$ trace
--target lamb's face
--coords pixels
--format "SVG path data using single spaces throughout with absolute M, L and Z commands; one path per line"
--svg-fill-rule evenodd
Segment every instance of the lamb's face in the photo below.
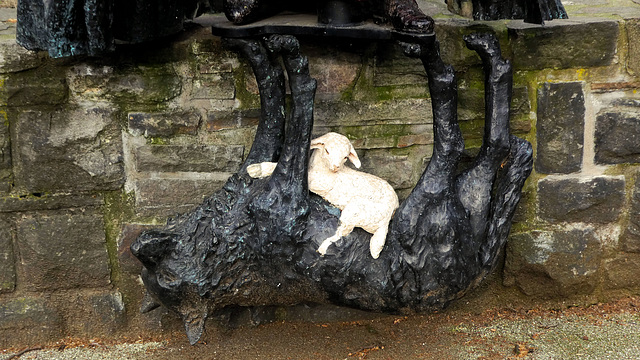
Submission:
M 328 133 L 319 138 L 312 140 L 311 145 L 311 149 L 317 149 L 322 160 L 327 168 L 333 172 L 337 172 L 343 166 L 347 159 L 351 160 L 354 165 L 359 168 L 360 166 L 360 162 L 355 151 L 355 150 L 349 140 L 345 136 L 335 133 Z

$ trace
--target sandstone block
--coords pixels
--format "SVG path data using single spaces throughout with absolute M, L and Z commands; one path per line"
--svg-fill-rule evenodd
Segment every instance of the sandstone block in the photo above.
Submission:
M 239 169 L 242 162 L 244 146 L 240 145 L 220 146 L 196 145 L 149 145 L 138 148 L 136 152 L 136 165 L 138 171 L 184 172 L 235 172 Z
M 514 235 L 508 240 L 504 276 L 504 281 L 507 286 L 516 286 L 527 295 L 548 298 L 566 297 L 579 294 L 589 294 L 594 290 L 601 270 L 602 248 L 592 228 L 571 228 L 561 231 L 535 231 Z
M 0 192 L 7 192 L 11 190 L 12 174 L 11 149 L 9 130 L 8 124 L 4 122 L 0 122 Z
M 7 348 L 23 343 L 40 343 L 55 339 L 62 337 L 62 328 L 63 324 L 61 316 L 56 309 L 52 307 L 48 304 L 47 299 L 40 296 L 34 296 L 32 297 L 24 297 L 5 299 L 0 301 L 0 348 Z
M 187 134 L 192 135 L 196 134 L 200 121 L 200 116 L 196 113 L 192 111 L 179 111 L 167 113 L 128 113 L 128 125 L 129 131 L 135 135 L 142 135 L 147 137 L 164 136 L 170 136 L 180 134 Z
M 162 217 L 184 212 L 190 210 L 201 203 L 204 199 L 222 187 L 229 175 L 222 176 L 218 179 L 202 179 L 198 180 L 188 179 L 143 179 L 138 181 L 136 187 L 136 205 L 139 213 L 145 215 L 162 216 Z
M 43 57 L 37 52 L 28 50 L 18 44 L 14 41 L 8 42 L 9 41 L 0 42 L 0 53 L 4 55 L 0 59 L 0 73 L 7 73 L 25 71 L 40 66 L 43 62 Z
M 228 112 L 222 111 L 208 112 L 205 127 L 207 131 L 217 131 L 236 128 L 257 126 L 259 124 L 260 114 L 260 109 L 253 109 L 249 110 L 243 110 Z
M 15 261 L 13 245 L 13 237 L 11 233 L 12 227 L 13 229 L 12 223 L 8 218 L 0 217 L 0 294 L 6 292 L 11 292 L 15 289 L 16 283 Z
M 67 101 L 69 91 L 66 80 L 62 71 L 52 71 L 51 68 L 44 68 L 21 72 L 13 74 L 7 77 L 2 90 L 4 90 L 0 96 L 5 104 L 12 106 L 54 105 L 62 104 Z
M 103 218 L 98 213 L 74 211 L 63 213 L 30 213 L 22 215 L 17 222 L 16 238 L 21 257 L 20 270 L 25 288 L 34 291 L 48 291 L 61 289 L 82 288 L 92 288 L 108 286 L 110 282 L 109 261 L 106 246 Z
M 581 82 L 570 82 L 568 83 L 545 83 L 538 91 L 537 128 L 537 155 L 535 161 L 536 171 L 543 173 L 570 173 L 580 171 L 582 162 L 584 138 L 584 119 L 585 113 L 584 96 Z
M 212 74 L 202 74 L 196 79 L 192 80 L 192 88 L 191 99 L 213 99 L 222 100 L 235 98 L 235 85 L 233 75 L 230 73 L 214 73 Z
M 134 68 L 128 67 L 124 67 L 119 70 L 114 72 L 114 76 L 110 77 L 106 88 L 108 91 L 107 97 L 117 103 L 140 104 L 153 104 L 162 103 L 177 97 L 182 93 L 182 80 L 176 73 L 171 65 L 164 65 L 162 66 L 139 66 Z
M 121 132 L 113 109 L 96 107 L 92 108 L 68 109 L 56 111 L 24 111 L 18 116 L 12 137 L 15 152 L 13 156 L 15 184 L 19 188 L 24 189 L 30 193 L 108 190 L 118 189 L 124 182 L 124 173 Z
M 637 178 L 631 199 L 631 205 L 629 213 L 629 222 L 620 239 L 621 245 L 624 251 L 640 253 L 640 182 Z
M 95 207 L 100 206 L 104 204 L 104 197 L 100 195 L 70 194 L 36 194 L 38 195 L 20 196 L 0 196 L 0 213 L 21 212 L 43 210 L 53 210 L 74 208 Z
M 572 68 L 606 66 L 612 63 L 616 55 L 619 30 L 618 22 L 611 20 L 596 20 L 588 22 L 565 20 L 547 22 L 543 27 L 518 21 L 512 21 L 507 26 L 512 49 L 515 69 L 525 69 L 529 70 L 549 68 L 561 69 Z
M 538 184 L 538 199 L 539 205 L 538 214 L 542 220 L 553 222 L 574 222 L 607 223 L 616 221 L 620 214 L 622 206 L 625 200 L 625 179 L 621 176 L 606 176 L 571 178 L 554 177 L 541 179 Z
M 640 287 L 640 276 L 638 276 L 638 270 L 640 267 L 640 254 L 619 253 L 616 257 L 605 262 L 604 268 L 606 275 L 604 284 L 606 288 L 613 289 L 632 289 Z
M 118 238 L 118 258 L 121 270 L 125 273 L 130 274 L 135 276 L 139 275 L 142 269 L 142 265 L 138 259 L 131 253 L 130 248 L 131 245 L 143 231 L 153 228 L 151 225 L 135 224 L 124 224 L 121 233 Z
M 640 44 L 634 40 L 640 38 L 640 19 L 635 18 L 625 21 L 625 27 L 627 32 L 628 46 L 628 56 L 626 65 L 627 69 L 631 74 L 636 75 L 640 74 Z
M 634 163 L 640 163 L 640 112 L 636 112 L 616 111 L 612 110 L 599 114 L 596 119 L 595 146 L 595 157 L 596 163 L 605 164 Z

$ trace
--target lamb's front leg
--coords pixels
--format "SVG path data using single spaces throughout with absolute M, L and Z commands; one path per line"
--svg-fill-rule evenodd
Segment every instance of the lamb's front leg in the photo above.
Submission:
M 457 178 L 457 192 L 461 202 L 469 214 L 474 240 L 479 243 L 485 239 L 494 182 L 498 171 L 509 153 L 510 145 L 509 130 L 510 105 L 512 89 L 512 68 L 510 62 L 502 58 L 498 41 L 493 34 L 474 34 L 464 37 L 468 48 L 476 51 L 482 60 L 485 73 L 485 130 L 483 144 L 472 167 Z

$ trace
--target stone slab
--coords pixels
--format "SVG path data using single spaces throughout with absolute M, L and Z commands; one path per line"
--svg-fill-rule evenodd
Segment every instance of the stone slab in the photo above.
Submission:
M 43 212 L 22 214 L 17 221 L 16 239 L 20 253 L 19 273 L 24 288 L 34 291 L 47 291 L 78 288 L 95 288 L 108 286 L 110 282 L 109 258 L 107 253 L 103 217 L 91 211 L 81 211 L 77 210 L 64 213 L 53 213 Z
M 521 69 L 532 70 L 549 68 L 556 69 L 599 67 L 612 64 L 617 54 L 617 46 L 619 31 L 619 26 L 617 22 L 612 20 L 599 19 L 587 20 L 558 19 L 547 22 L 542 26 L 531 24 L 527 24 L 522 21 L 510 21 L 507 26 L 513 54 L 514 69 Z
M 204 127 L 207 131 L 214 132 L 223 130 L 257 126 L 259 124 L 260 114 L 260 109 L 250 109 L 248 110 L 240 110 L 228 112 L 229 111 L 213 111 L 208 113 L 205 125 Z
M 621 176 L 574 177 L 568 178 L 554 176 L 543 179 L 538 182 L 538 216 L 543 220 L 551 222 L 569 222 L 606 223 L 617 221 L 622 210 L 622 205 L 625 201 L 625 179 Z
M 602 249 L 593 229 L 588 227 L 581 228 L 577 227 L 554 231 L 535 231 L 513 235 L 507 243 L 507 248 L 504 275 L 504 281 L 506 286 L 516 286 L 527 295 L 548 298 L 568 297 L 573 295 L 590 294 L 596 287 L 601 271 Z
M 128 127 L 130 132 L 135 135 L 140 135 L 148 137 L 165 136 L 171 136 L 181 134 L 193 135 L 197 133 L 198 126 L 200 122 L 200 116 L 193 111 L 174 111 L 176 112 L 156 113 L 128 113 Z
M 597 164 L 603 164 L 640 163 L 640 112 L 633 112 L 611 109 L 599 114 L 596 119 L 595 144 L 595 160 Z
M 579 82 L 569 82 L 567 83 L 545 83 L 538 89 L 537 120 L 537 154 L 535 160 L 535 170 L 542 173 L 570 173 L 580 171 L 583 157 L 584 135 L 584 123 L 585 111 L 583 85 Z
M 636 180 L 631 199 L 631 206 L 630 206 L 628 223 L 620 238 L 620 243 L 623 250 L 629 252 L 640 253 L 640 179 L 638 178 L 640 174 L 636 174 Z
M 39 110 L 22 111 L 18 116 L 15 127 L 12 131 L 14 175 L 16 188 L 29 193 L 91 191 L 100 190 L 114 190 L 120 188 L 124 182 L 124 170 L 122 148 L 122 139 L 120 127 L 116 120 L 115 110 L 107 107 L 90 107 L 86 108 L 73 108 L 53 111 Z
M 12 182 L 12 171 L 11 150 L 11 146 L 9 129 L 8 122 L 0 121 L 0 192 L 6 192 L 10 191 Z
M 11 298 L 0 300 L 0 340 L 0 348 L 7 348 L 24 343 L 42 343 L 61 338 L 63 322 L 62 317 L 54 307 L 50 306 L 46 298 L 40 295 L 20 297 Z
M 102 195 L 74 194 L 43 194 L 33 195 L 26 196 L 0 196 L 0 213 L 21 212 L 43 210 L 53 210 L 75 208 L 92 207 L 104 205 L 104 198 Z
M 606 276 L 604 286 L 609 289 L 624 289 L 631 290 L 640 288 L 640 276 L 638 276 L 638 270 L 640 267 L 640 254 L 636 253 L 618 253 L 615 258 L 606 261 L 604 267 Z
M 137 148 L 136 152 L 136 166 L 138 171 L 175 172 L 236 172 L 240 167 L 243 158 L 244 146 L 240 145 L 219 146 L 209 145 L 148 145 Z

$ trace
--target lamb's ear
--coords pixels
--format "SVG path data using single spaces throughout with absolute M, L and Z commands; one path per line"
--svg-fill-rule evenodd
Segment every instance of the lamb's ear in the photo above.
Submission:
M 311 150 L 316 149 L 320 149 L 324 147 L 324 141 L 321 136 L 320 138 L 318 138 L 311 140 L 310 147 Z
M 351 144 L 350 146 L 350 152 L 348 156 L 348 159 L 353 163 L 356 168 L 360 168 L 361 167 L 361 163 L 355 150 L 353 146 Z

